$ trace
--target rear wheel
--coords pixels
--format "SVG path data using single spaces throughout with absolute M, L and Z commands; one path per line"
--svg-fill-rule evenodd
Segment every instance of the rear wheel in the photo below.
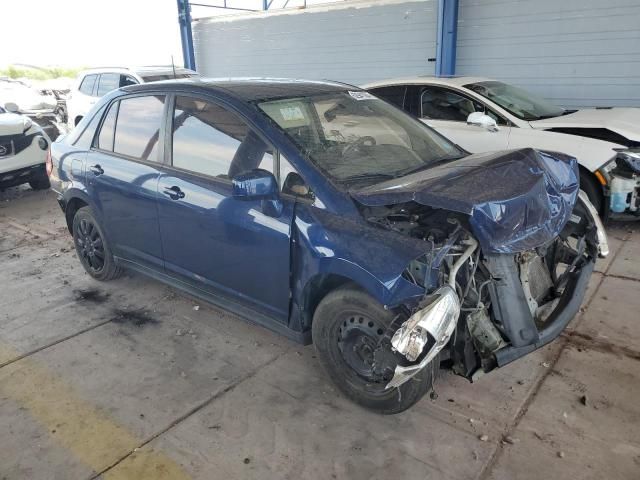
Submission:
M 322 364 L 334 382 L 344 394 L 357 403 L 378 413 L 391 414 L 402 412 L 413 405 L 431 390 L 435 374 L 439 367 L 438 359 L 406 383 L 397 388 L 384 389 L 390 378 L 382 378 L 373 371 L 374 353 L 378 343 L 393 320 L 394 314 L 384 308 L 369 295 L 353 286 L 336 290 L 328 294 L 319 304 L 314 315 L 312 330 L 314 344 Z
M 85 270 L 94 278 L 98 280 L 105 281 L 116 278 L 121 275 L 122 269 L 115 264 L 110 248 L 102 230 L 89 206 L 86 206 L 79 209 L 76 213 L 73 219 L 73 226 L 72 231 L 77 254 Z

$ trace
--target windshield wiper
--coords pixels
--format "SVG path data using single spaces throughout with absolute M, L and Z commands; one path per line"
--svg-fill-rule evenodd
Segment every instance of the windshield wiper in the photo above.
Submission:
M 457 160 L 463 158 L 468 155 L 464 154 L 456 155 L 442 157 L 434 160 L 428 164 L 425 164 L 409 170 L 400 173 L 399 176 L 404 176 L 419 172 L 425 169 L 430 168 L 437 164 L 445 162 Z
M 396 175 L 392 174 L 372 172 L 364 173 L 356 174 L 343 178 L 342 181 L 349 182 L 364 180 L 379 179 L 392 179 L 396 178 Z

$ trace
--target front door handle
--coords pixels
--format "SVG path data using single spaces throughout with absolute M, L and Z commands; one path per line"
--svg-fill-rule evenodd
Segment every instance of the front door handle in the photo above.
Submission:
M 89 169 L 95 176 L 99 176 L 105 173 L 102 167 L 98 164 L 95 165 L 91 166 L 90 165 Z
M 184 198 L 185 196 L 184 192 L 177 186 L 171 186 L 173 187 L 168 187 L 164 189 L 163 193 L 168 196 L 173 200 L 176 200 Z

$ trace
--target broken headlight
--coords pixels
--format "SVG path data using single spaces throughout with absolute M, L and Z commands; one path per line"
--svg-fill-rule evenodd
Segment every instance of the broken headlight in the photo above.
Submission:
M 418 359 L 431 339 L 435 341 L 428 354 L 432 358 L 446 345 L 456 325 L 460 312 L 460 302 L 456 293 L 450 286 L 446 285 L 435 291 L 433 301 L 415 313 L 396 331 L 391 340 L 392 347 L 412 362 Z
M 616 158 L 616 165 L 618 169 L 624 170 L 634 174 L 640 174 L 640 149 L 627 149 L 619 152 Z

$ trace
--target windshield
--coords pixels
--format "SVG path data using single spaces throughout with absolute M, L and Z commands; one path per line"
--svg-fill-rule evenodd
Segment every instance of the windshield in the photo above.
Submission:
M 466 154 L 449 141 L 407 114 L 366 92 L 350 91 L 313 96 L 283 99 L 258 103 L 259 108 L 279 126 L 314 164 L 340 184 L 366 183 L 370 184 L 397 177 L 419 170 L 439 161 L 461 157 Z
M 564 109 L 553 104 L 544 99 L 517 87 L 496 81 L 485 81 L 467 85 L 465 87 L 477 93 L 494 102 L 517 117 L 524 120 L 538 120 L 560 116 L 564 114 Z

